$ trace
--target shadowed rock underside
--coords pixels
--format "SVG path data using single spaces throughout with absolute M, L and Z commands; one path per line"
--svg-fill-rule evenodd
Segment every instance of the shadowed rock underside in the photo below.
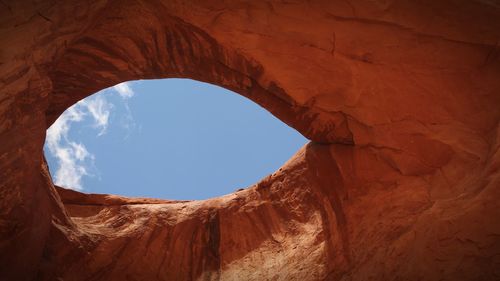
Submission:
M 2 280 L 500 280 L 500 151 L 500 3 L 496 1 L 245 1 L 165 1 L 161 0 L 39 1 L 0 1 L 0 275 Z M 45 131 L 70 105 L 97 91 L 130 79 L 191 78 L 225 87 L 254 101 L 311 140 L 279 170 L 246 189 L 218 198 L 200 201 L 179 201 L 86 194 L 53 186 L 43 154 Z

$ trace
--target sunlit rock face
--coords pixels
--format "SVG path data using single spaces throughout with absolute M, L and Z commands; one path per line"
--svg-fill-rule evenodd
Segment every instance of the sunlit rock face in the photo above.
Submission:
M 500 279 L 500 151 L 500 5 L 495 1 L 266 1 L 59 1 L 2 1 L 0 19 L 0 274 L 2 280 L 496 280 Z M 93 92 L 129 79 L 185 77 L 220 85 L 251 99 L 312 140 L 279 170 L 245 190 L 211 200 L 184 202 L 84 194 L 53 187 L 43 156 L 42 148 L 46 129 L 67 107 Z

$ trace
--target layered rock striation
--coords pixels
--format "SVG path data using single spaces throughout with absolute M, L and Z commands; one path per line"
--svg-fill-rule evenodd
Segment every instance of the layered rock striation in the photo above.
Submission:
M 0 1 L 0 238 L 0 275 L 3 280 L 500 280 L 500 149 L 500 4 L 496 1 L 181 1 L 20 1 Z M 221 197 L 202 201 L 171 201 L 79 193 L 53 186 L 43 155 L 44 131 L 71 105 L 96 91 L 127 80 L 169 78 L 191 78 L 225 87 L 256 102 L 312 141 L 278 170 L 250 188 Z

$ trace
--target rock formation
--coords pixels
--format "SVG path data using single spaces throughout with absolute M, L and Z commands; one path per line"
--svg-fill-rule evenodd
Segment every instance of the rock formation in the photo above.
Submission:
M 298 1 L 142 0 L 52 1 L 3 0 L 0 8 L 0 280 L 500 280 L 500 2 L 494 0 L 386 1 Z M 312 140 L 280 169 L 252 187 L 216 199 L 185 202 L 84 194 L 53 186 L 42 152 L 46 130 L 66 108 L 90 94 L 123 81 L 172 77 L 190 78 L 223 86 L 256 102 Z

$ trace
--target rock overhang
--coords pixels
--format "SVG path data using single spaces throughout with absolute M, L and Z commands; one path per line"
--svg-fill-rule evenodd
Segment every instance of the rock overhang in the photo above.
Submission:
M 498 53 L 499 7 L 494 2 L 472 1 L 454 6 L 453 1 L 380 3 L 372 2 L 319 1 L 292 3 L 242 1 L 237 3 L 136 1 L 68 2 L 58 5 L 17 1 L 2 11 L 3 53 L 0 118 L 1 150 L 2 253 L 0 270 L 9 279 L 47 279 L 63 278 L 108 280 L 128 277 L 152 280 L 187 280 L 201 278 L 216 280 L 288 278 L 306 280 L 340 280 L 344 275 L 360 281 L 371 275 L 383 280 L 390 271 L 398 279 L 495 279 L 499 230 L 493 220 L 498 214 L 498 144 L 500 65 Z M 158 208 L 158 204 L 132 204 L 127 198 L 111 202 L 80 194 L 77 201 L 68 202 L 68 194 L 53 187 L 41 153 L 45 129 L 70 105 L 98 90 L 128 80 L 172 77 L 190 78 L 222 86 L 253 100 L 312 141 L 280 170 L 248 190 L 198 204 L 178 202 L 175 208 Z M 479 247 L 472 251 L 461 240 Z M 394 261 L 381 268 L 377 265 L 382 261 Z

